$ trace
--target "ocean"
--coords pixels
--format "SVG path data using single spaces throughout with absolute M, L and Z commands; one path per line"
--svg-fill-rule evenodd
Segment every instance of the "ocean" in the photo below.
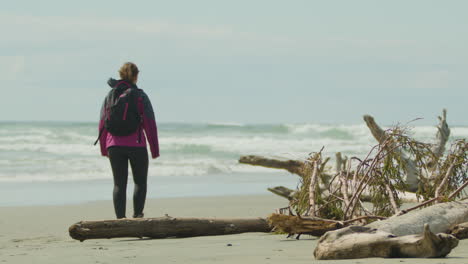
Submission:
M 324 156 L 334 157 L 335 152 L 341 152 L 345 155 L 363 157 L 376 143 L 365 124 L 353 125 L 293 124 L 247 124 L 225 123 L 158 123 L 161 157 L 155 160 L 150 160 L 148 198 L 229 195 L 256 194 L 269 194 L 266 188 L 281 185 L 294 188 L 298 185 L 298 177 L 285 171 L 239 164 L 238 160 L 241 155 L 262 155 L 293 159 L 305 159 L 309 153 L 318 151 L 324 146 Z M 0 122 L 0 206 L 39 205 L 48 205 L 78 203 L 97 200 L 110 200 L 112 193 L 112 177 L 109 161 L 100 155 L 99 146 L 92 146 L 98 134 L 96 123 L 46 122 Z M 436 126 L 415 126 L 411 130 L 415 138 L 425 142 L 433 142 L 437 130 Z M 468 138 L 468 127 L 451 127 L 451 141 L 458 138 Z M 129 198 L 133 185 L 129 184 Z

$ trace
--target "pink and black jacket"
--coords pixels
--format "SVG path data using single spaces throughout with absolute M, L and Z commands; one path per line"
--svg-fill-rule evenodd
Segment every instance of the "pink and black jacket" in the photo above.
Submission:
M 117 88 L 121 86 L 125 88 L 130 87 L 138 89 L 139 94 L 138 97 L 138 110 L 142 115 L 143 118 L 141 127 L 133 134 L 126 136 L 115 136 L 109 133 L 104 127 L 105 119 L 105 115 L 107 107 L 106 102 L 108 101 L 106 97 L 101 108 L 99 127 L 99 131 L 102 131 L 99 139 L 101 152 L 102 156 L 107 156 L 107 148 L 114 146 L 145 147 L 146 147 L 146 137 L 150 146 L 151 153 L 153 158 L 159 157 L 159 146 L 157 129 L 154 112 L 150 101 L 145 92 L 134 84 L 110 78 L 108 81 L 108 85 L 113 88 Z

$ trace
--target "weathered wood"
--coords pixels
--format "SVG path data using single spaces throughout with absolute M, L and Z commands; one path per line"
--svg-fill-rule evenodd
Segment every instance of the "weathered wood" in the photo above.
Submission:
M 268 158 L 260 156 L 252 155 L 246 156 L 240 156 L 239 163 L 247 164 L 257 166 L 279 169 L 284 169 L 291 173 L 301 176 L 303 175 L 303 166 L 304 162 L 299 160 L 284 160 Z
M 315 258 L 320 260 L 341 259 L 349 259 L 379 257 L 384 258 L 427 258 L 444 257 L 450 253 L 452 249 L 458 245 L 458 241 L 454 236 L 442 233 L 436 235 L 430 231 L 429 225 L 425 224 L 424 227 L 423 233 L 418 235 L 396 236 L 388 232 L 368 227 L 356 226 L 350 226 L 337 231 L 328 232 L 320 238 L 317 246 L 314 251 Z
M 273 226 L 277 230 L 287 233 L 291 235 L 296 234 L 300 235 L 305 234 L 316 236 L 320 236 L 329 231 L 338 229 L 343 227 L 342 223 L 338 221 L 331 220 L 314 217 L 302 217 L 289 215 L 277 214 L 271 214 L 267 219 L 270 225 Z
M 436 234 L 440 241 L 428 234 L 428 227 L 430 226 L 434 233 L 447 233 L 450 227 L 461 223 L 468 222 L 468 202 L 466 201 L 437 204 L 417 211 L 412 211 L 406 214 L 389 218 L 385 220 L 374 222 L 363 227 L 348 227 L 333 231 L 328 232 L 320 239 L 314 254 L 319 259 L 329 259 L 373 257 L 441 257 L 446 255 L 455 244 L 454 239 L 444 234 Z M 407 236 L 420 234 L 426 225 L 425 234 L 423 240 L 418 240 L 417 236 L 405 238 Z M 429 245 L 418 249 L 418 242 L 422 245 Z M 392 238 L 401 236 L 402 240 L 396 239 Z M 411 251 L 405 251 L 406 245 Z
M 380 127 L 375 121 L 373 117 L 369 115 L 364 115 L 363 118 L 371 133 L 378 142 L 381 143 L 385 140 L 386 134 L 384 130 L 380 128 Z
M 136 237 L 141 238 L 145 237 L 152 238 L 183 237 L 208 236 L 234 234 L 250 232 L 270 232 L 271 229 L 266 220 L 262 218 L 232 219 L 183 218 L 175 218 L 167 216 L 168 217 L 154 218 L 122 219 L 116 220 L 94 221 L 84 221 L 76 223 L 69 228 L 69 233 L 72 238 L 82 241 L 89 239 L 114 238 L 121 237 Z
M 442 203 L 427 207 L 423 209 L 410 212 L 406 214 L 398 216 L 395 216 L 383 221 L 376 221 L 366 226 L 388 232 L 398 236 L 400 236 L 420 233 L 424 224 L 429 224 L 433 233 L 446 233 L 451 226 L 465 222 L 468 222 L 468 201 L 462 201 L 458 202 L 454 202 Z
M 446 109 L 443 109 L 442 114 L 443 115 L 438 117 L 439 121 L 439 123 L 437 127 L 438 130 L 436 136 L 436 144 L 433 146 L 432 151 L 434 154 L 434 158 L 431 162 L 432 164 L 436 164 L 439 158 L 443 156 L 445 150 L 445 146 L 449 138 L 450 134 L 450 130 L 446 121 L 447 111 Z
M 458 238 L 459 239 L 464 239 L 468 238 L 468 222 L 463 222 L 465 223 L 458 224 L 450 228 L 449 232 L 448 233 Z
M 321 162 L 320 159 L 315 161 L 311 165 L 313 166 L 313 170 L 309 187 L 309 205 L 308 216 L 316 217 L 316 203 L 315 198 L 316 200 L 315 194 L 316 196 L 316 190 L 319 184 L 318 178 L 319 176 L 319 166 Z

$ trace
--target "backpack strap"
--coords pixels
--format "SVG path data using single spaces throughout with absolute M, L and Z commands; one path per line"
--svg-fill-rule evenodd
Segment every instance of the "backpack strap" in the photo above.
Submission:
M 96 145 L 100 139 L 104 130 L 104 126 L 100 129 L 98 137 L 95 142 L 94 145 Z
M 144 116 L 144 112 L 143 99 L 140 95 L 137 99 L 137 105 L 138 111 L 140 115 L 140 124 L 138 130 L 138 143 L 140 143 L 141 142 L 143 121 Z
M 123 81 L 119 81 L 115 86 L 115 88 L 119 88 L 117 87 L 121 86 L 119 85 L 123 83 L 127 85 L 128 88 L 132 88 L 132 87 L 128 82 L 121 80 Z

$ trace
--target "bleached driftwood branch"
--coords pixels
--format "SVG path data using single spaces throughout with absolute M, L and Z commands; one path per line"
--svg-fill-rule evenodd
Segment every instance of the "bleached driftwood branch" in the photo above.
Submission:
M 239 163 L 247 164 L 252 165 L 278 169 L 282 169 L 286 170 L 291 173 L 301 176 L 303 175 L 303 166 L 304 162 L 299 160 L 284 160 L 268 158 L 261 156 L 251 155 L 246 156 L 240 156 Z
M 311 164 L 313 166 L 313 170 L 309 187 L 309 205 L 308 216 L 312 216 L 312 217 L 316 216 L 316 200 L 315 202 L 316 196 L 316 191 L 318 187 L 319 183 L 319 178 L 318 180 L 319 174 L 319 166 L 321 162 L 320 158 Z
M 434 160 L 430 163 L 435 164 L 436 164 L 438 159 L 443 156 L 445 150 L 445 146 L 449 138 L 450 134 L 450 130 L 446 121 L 447 114 L 447 110 L 443 108 L 442 114 L 443 115 L 438 117 L 439 121 L 439 123 L 437 127 L 438 130 L 436 136 L 436 144 L 433 146 L 432 151 L 434 154 Z

